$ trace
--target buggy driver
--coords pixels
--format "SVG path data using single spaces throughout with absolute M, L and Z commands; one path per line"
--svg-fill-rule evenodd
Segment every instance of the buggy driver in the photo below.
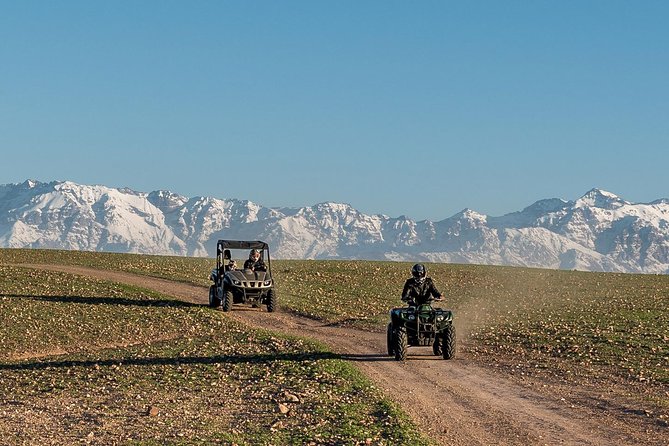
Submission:
M 443 300 L 443 296 L 434 285 L 434 281 L 430 277 L 426 277 L 426 268 L 421 264 L 415 264 L 411 269 L 412 277 L 406 280 L 402 293 L 401 300 L 407 302 L 411 306 L 427 304 L 434 300 L 439 301 Z
M 257 249 L 251 249 L 249 255 L 249 259 L 246 260 L 244 264 L 244 269 L 250 269 L 254 271 L 266 271 L 267 269 L 265 264 L 261 257 L 260 251 Z

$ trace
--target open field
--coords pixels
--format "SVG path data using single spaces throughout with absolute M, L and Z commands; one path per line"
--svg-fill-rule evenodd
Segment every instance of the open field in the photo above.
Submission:
M 628 411 L 666 429 L 669 408 L 669 276 L 590 273 L 468 265 L 428 264 L 428 272 L 447 296 L 446 305 L 455 310 L 460 343 L 460 356 L 530 386 L 542 387 L 548 392 L 568 386 L 580 386 L 623 400 Z M 375 331 L 384 330 L 389 309 L 400 304 L 399 293 L 412 265 L 406 263 L 341 261 L 272 261 L 282 309 L 343 327 L 350 326 Z M 71 264 L 126 271 L 206 286 L 213 260 L 168 257 L 19 250 L 0 250 L 0 262 L 36 264 L 44 263 Z
M 551 365 L 558 359 L 592 372 L 612 373 L 634 383 L 669 385 L 669 276 L 578 272 L 490 266 L 435 264 L 428 266 L 428 271 L 447 298 L 444 305 L 455 309 L 460 337 L 469 341 L 468 346 L 474 354 L 519 360 L 519 367 L 531 356 L 533 369 Z M 330 261 L 278 261 L 272 262 L 282 308 L 304 315 L 340 324 L 351 324 L 365 328 L 383 330 L 389 309 L 400 305 L 399 294 L 411 264 L 392 262 Z M 209 286 L 208 276 L 213 264 L 211 259 L 35 250 L 0 250 L 0 260 L 9 263 L 55 263 L 80 265 L 131 272 Z
M 157 293 L 128 286 L 61 273 L 0 265 L 0 444 L 276 444 L 365 444 L 427 443 L 396 406 L 388 401 L 352 366 L 316 343 L 253 329 L 200 305 L 185 303 Z

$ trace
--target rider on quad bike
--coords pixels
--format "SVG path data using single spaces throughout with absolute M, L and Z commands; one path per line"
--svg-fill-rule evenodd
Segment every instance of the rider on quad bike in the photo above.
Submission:
M 443 301 L 442 295 L 436 288 L 432 279 L 426 276 L 425 265 L 417 264 L 412 267 L 412 277 L 407 280 L 404 286 L 401 299 L 408 303 L 408 307 L 394 308 L 390 311 L 390 321 L 387 327 L 387 350 L 389 356 L 395 356 L 396 361 L 406 359 L 408 346 L 432 346 L 433 353 L 446 359 L 454 358 L 456 348 L 455 327 L 453 323 L 453 311 L 431 306 L 433 301 Z
M 402 293 L 402 301 L 407 302 L 411 306 L 417 306 L 425 304 L 429 304 L 432 300 L 439 301 L 443 301 L 443 296 L 435 286 L 432 278 L 426 276 L 426 269 L 424 265 L 420 264 L 415 264 L 411 271 L 412 277 L 406 280 Z

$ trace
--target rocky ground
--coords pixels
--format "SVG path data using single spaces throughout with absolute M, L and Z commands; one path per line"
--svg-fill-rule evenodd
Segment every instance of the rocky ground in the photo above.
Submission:
M 611 378 L 580 380 L 578 371 L 557 362 L 554 367 L 533 370 L 527 366 L 527 362 L 495 352 L 485 353 L 461 344 L 456 360 L 447 361 L 434 358 L 429 348 L 411 348 L 406 362 L 397 362 L 385 355 L 385 334 L 321 322 L 285 312 L 268 313 L 260 309 L 235 306 L 228 315 L 251 326 L 321 340 L 334 352 L 354 363 L 390 397 L 399 403 L 423 430 L 440 444 L 463 445 L 503 444 L 508 445 L 546 444 L 583 445 L 669 445 L 669 428 L 662 408 L 652 404 L 640 405 L 638 398 L 633 398 L 628 383 Z M 82 267 L 49 265 L 43 267 L 126 283 L 158 291 L 189 302 L 205 304 L 206 289 L 198 286 L 125 273 L 90 269 Z

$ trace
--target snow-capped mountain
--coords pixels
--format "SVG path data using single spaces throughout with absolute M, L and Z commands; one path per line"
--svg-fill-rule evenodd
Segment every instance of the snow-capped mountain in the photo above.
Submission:
M 344 203 L 323 203 L 301 208 L 268 208 L 249 201 L 206 197 L 189 198 L 167 191 L 144 192 L 63 182 L 44 183 L 30 180 L 23 183 L 0 185 L 0 247 L 60 248 L 64 249 L 214 257 L 216 239 L 261 239 L 271 243 L 274 258 L 315 259 L 343 258 L 495 264 L 585 270 L 654 273 L 669 273 L 669 199 L 661 199 L 648 203 L 631 203 L 609 192 L 593 189 L 573 202 L 555 198 L 538 201 L 522 210 L 499 217 L 490 217 L 468 209 L 441 221 L 416 221 L 404 216 L 366 215 Z

